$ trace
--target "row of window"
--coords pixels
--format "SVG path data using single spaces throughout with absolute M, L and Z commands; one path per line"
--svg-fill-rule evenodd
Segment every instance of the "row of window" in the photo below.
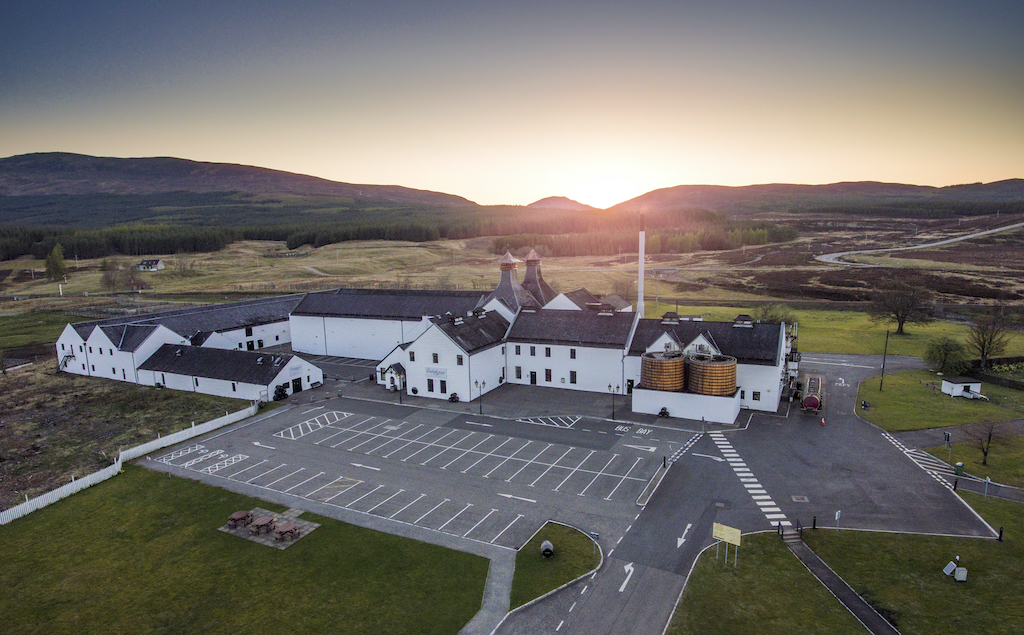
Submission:
M 441 394 L 447 394 L 447 384 L 446 380 L 438 380 Z M 427 392 L 434 392 L 435 383 L 434 379 L 427 379 Z
M 460 366 L 464 365 L 464 356 L 461 354 L 456 354 L 456 364 Z M 437 364 L 439 363 L 439 353 L 432 353 L 432 363 Z M 409 351 L 409 362 L 415 362 L 415 351 Z M 504 353 L 504 349 L 502 352 Z
M 103 353 L 101 347 L 97 347 L 98 354 L 102 355 Z M 91 355 L 93 352 L 93 347 L 89 345 L 88 350 Z M 84 353 L 84 347 L 81 345 L 79 345 L 79 351 Z M 113 349 L 109 349 L 109 353 L 112 357 L 114 353 Z M 65 350 L 65 346 L 62 342 L 61 347 L 61 351 Z M 72 349 L 73 352 L 73 346 Z
M 552 382 L 552 369 L 544 369 L 544 381 L 549 383 Z M 569 372 L 569 384 L 577 384 L 577 372 L 573 370 Z M 522 366 L 516 366 L 514 370 L 516 379 L 522 379 L 523 377 Z M 535 379 L 533 376 L 531 379 Z
M 760 401 L 761 395 L 760 391 L 752 391 L 752 401 Z M 741 400 L 745 399 L 745 390 L 740 390 L 740 396 Z
M 536 350 L 537 348 L 534 344 L 529 347 L 529 356 L 536 356 Z M 545 347 L 545 357 L 549 358 L 552 357 L 552 347 Z M 569 351 L 570 355 L 570 359 L 576 359 L 576 348 L 570 348 Z M 521 345 L 515 345 L 514 350 L 515 355 L 521 355 Z

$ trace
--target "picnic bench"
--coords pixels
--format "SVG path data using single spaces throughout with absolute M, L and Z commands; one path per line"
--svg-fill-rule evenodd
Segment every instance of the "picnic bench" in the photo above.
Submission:
M 269 516 L 264 516 L 253 521 L 249 528 L 250 533 L 254 535 L 259 535 L 263 533 L 269 533 L 273 531 L 275 526 L 274 519 Z
M 298 538 L 301 534 L 301 528 L 293 522 L 284 522 L 275 529 L 274 534 L 275 541 L 294 540 Z
M 234 512 L 229 518 L 227 524 L 230 529 L 234 529 L 240 526 L 244 527 L 249 525 L 253 520 L 252 512 L 245 510 Z

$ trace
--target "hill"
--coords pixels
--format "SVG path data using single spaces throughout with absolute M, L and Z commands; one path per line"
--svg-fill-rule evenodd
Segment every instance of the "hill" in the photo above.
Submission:
M 258 167 L 234 164 L 201 162 L 169 157 L 143 158 L 121 158 L 99 157 L 67 153 L 35 153 L 0 159 L 0 196 L 97 195 L 149 195 L 173 192 L 210 193 L 219 192 L 234 192 L 251 194 L 338 197 L 352 200 L 360 205 L 452 207 L 476 205 L 463 197 L 397 186 L 341 183 L 315 177 Z
M 687 208 L 701 208 L 735 214 L 746 214 L 803 211 L 843 211 L 888 210 L 898 217 L 900 211 L 909 211 L 918 206 L 939 204 L 946 208 L 960 204 L 975 206 L 980 204 L 1019 203 L 1024 201 L 1024 179 L 1012 179 L 986 184 L 974 184 L 939 187 L 873 182 L 847 182 L 824 185 L 768 184 L 737 187 L 706 185 L 684 185 L 655 190 L 614 206 L 612 210 L 648 211 Z
M 586 210 L 595 210 L 599 209 L 565 197 L 559 196 L 552 196 L 534 202 L 526 206 L 527 208 L 544 209 Z

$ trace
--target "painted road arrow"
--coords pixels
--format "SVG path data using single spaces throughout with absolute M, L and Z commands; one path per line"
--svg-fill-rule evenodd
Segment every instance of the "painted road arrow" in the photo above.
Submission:
M 381 469 L 376 467 L 361 464 L 357 463 L 352 463 L 350 464 L 356 467 L 368 469 L 375 471 L 381 471 Z
M 652 454 L 656 450 L 656 446 L 644 446 L 624 444 L 624 447 L 626 447 L 643 451 L 651 452 Z
M 696 456 L 708 458 L 718 462 L 723 462 L 726 460 L 722 458 L 710 455 L 703 454 L 697 453 L 692 453 L 691 452 L 692 456 Z
M 688 523 L 684 531 L 683 535 L 679 538 L 677 538 L 677 549 L 681 547 L 684 543 L 686 539 L 686 535 L 691 527 L 692 527 L 692 523 Z
M 276 451 L 276 448 L 272 446 L 262 444 L 258 442 L 254 441 L 253 445 L 264 448 L 269 449 L 275 449 Z
M 536 503 L 536 500 L 503 493 L 499 493 L 498 495 L 506 498 L 518 500 L 531 503 Z
M 625 589 L 634 571 L 633 563 L 629 563 L 624 566 L 624 570 L 627 574 L 625 579 L 619 589 L 619 593 L 622 593 Z

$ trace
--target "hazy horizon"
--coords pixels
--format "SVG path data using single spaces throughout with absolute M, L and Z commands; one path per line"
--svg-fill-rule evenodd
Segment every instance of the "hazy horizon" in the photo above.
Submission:
M 559 195 L 603 208 L 652 190 L 686 184 L 745 185 L 773 183 L 822 184 L 849 181 L 875 181 L 937 186 L 1024 177 L 1024 37 L 1024 5 L 1018 2 L 952 3 L 813 3 L 802 0 L 774 3 L 727 2 L 705 7 L 650 1 L 624 8 L 608 2 L 480 3 L 457 0 L 426 6 L 398 0 L 365 6 L 313 1 L 285 6 L 232 2 L 125 5 L 106 1 L 57 7 L 13 0 L 0 31 L 0 156 L 59 150 L 99 156 L 165 156 L 266 167 L 351 183 L 390 184 L 456 194 L 482 204 L 524 204 Z

